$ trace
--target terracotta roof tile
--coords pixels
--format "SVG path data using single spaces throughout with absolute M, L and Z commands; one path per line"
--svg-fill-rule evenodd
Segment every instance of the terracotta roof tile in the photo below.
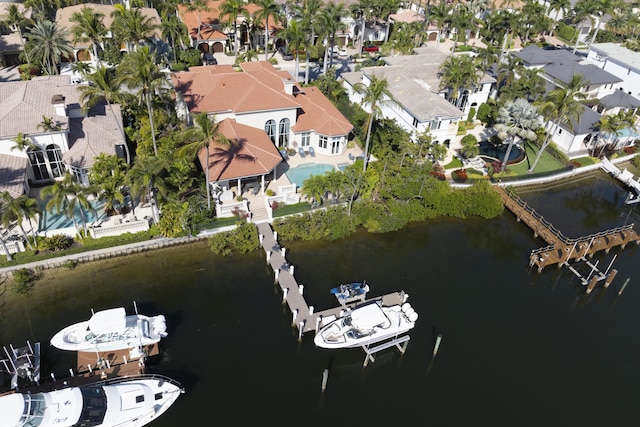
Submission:
M 283 160 L 277 149 L 263 130 L 240 124 L 231 119 L 224 119 L 220 125 L 220 130 L 223 135 L 232 142 L 231 146 L 216 143 L 212 143 L 209 147 L 209 181 L 213 182 L 264 175 L 270 173 Z M 206 148 L 199 152 L 199 159 L 204 171 L 206 169 Z

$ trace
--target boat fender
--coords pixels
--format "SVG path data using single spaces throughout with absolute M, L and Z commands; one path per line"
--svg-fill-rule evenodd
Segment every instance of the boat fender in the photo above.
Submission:
M 415 309 L 414 311 L 413 307 L 409 307 L 405 312 L 405 314 L 409 319 L 410 317 L 414 312 L 415 314 Z
M 414 311 L 409 315 L 409 319 L 410 321 L 415 323 L 418 318 L 418 314 Z
M 401 308 L 405 313 L 410 307 L 411 309 L 411 307 L 410 303 L 404 303 Z

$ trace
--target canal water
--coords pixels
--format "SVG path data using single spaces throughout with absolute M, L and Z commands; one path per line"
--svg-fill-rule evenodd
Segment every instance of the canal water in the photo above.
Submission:
M 150 369 L 182 382 L 187 392 L 152 427 L 211 425 L 366 425 L 497 426 L 640 425 L 637 396 L 640 380 L 640 276 L 637 246 L 593 258 L 605 269 L 615 254 L 619 254 L 613 266 L 620 272 L 609 289 L 597 288 L 589 297 L 569 272 L 552 267 L 538 273 L 528 268 L 528 253 L 545 244 L 507 212 L 495 219 L 442 220 L 412 225 L 396 233 L 377 235 L 362 233 L 342 241 L 288 244 L 287 255 L 309 302 L 317 311 L 337 305 L 329 289 L 343 282 L 368 280 L 371 296 L 403 290 L 420 316 L 404 356 L 391 349 L 377 355 L 375 362 L 363 369 L 364 353 L 361 349 L 331 351 L 315 348 L 311 334 L 297 342 L 297 333 L 262 252 L 228 258 L 216 256 L 202 243 L 82 265 L 71 271 L 48 272 L 28 298 L 18 298 L 6 291 L 0 299 L 0 343 L 18 345 L 27 340 L 44 342 L 44 371 L 63 376 L 74 363 L 74 355 L 47 346 L 52 335 L 63 327 L 89 317 L 91 311 L 124 305 L 131 312 L 134 300 L 143 314 L 166 314 L 169 336 L 161 342 L 161 356 Z M 519 194 L 570 238 L 638 221 L 638 212 L 623 205 L 625 191 L 605 175 L 597 174 L 578 182 Z M 327 390 L 321 393 L 322 370 L 329 369 Z M 432 357 L 435 337 L 443 337 L 437 357 Z M 631 279 L 622 296 L 616 296 L 626 278 Z

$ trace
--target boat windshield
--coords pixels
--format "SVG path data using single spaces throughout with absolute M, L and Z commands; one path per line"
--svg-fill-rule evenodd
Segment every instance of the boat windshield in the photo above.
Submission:
M 81 388 L 83 399 L 83 407 L 77 426 L 89 427 L 102 425 L 107 409 L 107 398 L 103 388 L 101 386 L 95 385 Z
M 29 395 L 25 400 L 25 406 L 24 411 L 21 422 L 25 424 L 18 424 L 27 427 L 36 427 L 40 426 L 43 420 L 44 413 L 46 409 L 46 403 L 43 395 L 39 393 L 34 395 Z

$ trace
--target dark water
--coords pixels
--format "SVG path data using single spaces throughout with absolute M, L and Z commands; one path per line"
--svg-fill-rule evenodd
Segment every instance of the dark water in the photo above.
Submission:
M 152 426 L 291 424 L 319 425 L 544 426 L 635 426 L 640 424 L 637 394 L 640 382 L 640 270 L 636 245 L 620 252 L 614 265 L 619 275 L 608 290 L 598 288 L 588 297 L 568 272 L 552 267 L 539 274 L 527 268 L 529 250 L 545 245 L 508 212 L 495 220 L 443 221 L 414 225 L 399 232 L 382 235 L 361 234 L 344 241 L 287 245 L 287 257 L 296 267 L 296 277 L 305 287 L 306 300 L 320 310 L 337 304 L 328 290 L 341 282 L 368 280 L 373 295 L 404 289 L 420 317 L 404 357 L 394 350 L 383 351 L 369 367 L 363 369 L 364 354 L 360 349 L 329 351 L 315 348 L 310 335 L 297 344 L 297 336 L 262 252 L 228 259 L 213 255 L 204 244 L 158 251 L 120 260 L 82 265 L 73 271 L 47 275 L 30 299 L 17 299 L 5 293 L 0 311 L 0 344 L 18 344 L 27 339 L 46 343 L 55 332 L 68 324 L 87 318 L 91 308 L 130 307 L 134 299 L 143 314 L 165 313 L 170 335 L 162 344 L 161 360 L 151 369 L 181 381 L 188 392 Z M 573 237 L 638 220 L 638 213 L 622 206 L 625 191 L 603 175 L 579 183 L 521 194 L 568 236 Z M 73 355 L 45 346 L 47 367 L 61 375 L 74 363 Z M 436 359 L 431 355 L 436 334 L 444 336 Z M 321 394 L 322 371 L 331 369 L 326 393 Z M 632 280 L 618 299 L 617 290 L 628 276 Z M 607 266 L 614 253 L 594 259 Z

